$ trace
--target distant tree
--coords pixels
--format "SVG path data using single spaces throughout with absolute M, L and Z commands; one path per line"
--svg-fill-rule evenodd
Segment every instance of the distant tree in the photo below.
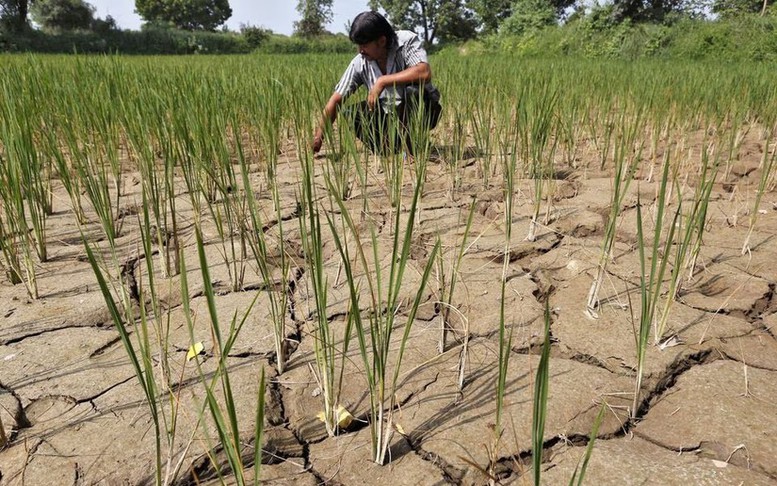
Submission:
M 204 30 L 213 31 L 231 17 L 232 11 L 228 0 L 135 0 L 136 12 L 147 22 L 159 25 L 170 24 L 180 29 L 189 30 Z
M 29 26 L 28 22 L 29 0 L 0 0 L 0 22 L 4 28 L 14 31 L 19 31 L 23 30 Z
M 118 26 L 115 19 L 109 15 L 104 18 L 106 19 L 96 18 L 94 19 L 91 26 L 91 30 L 95 32 L 103 34 L 109 32 L 118 30 Z
M 443 2 L 440 13 L 436 36 L 441 45 L 452 42 L 461 42 L 475 38 L 478 34 L 478 28 L 480 24 L 476 16 L 474 11 L 464 7 L 462 1 L 453 1 Z
M 546 0 L 518 0 L 515 2 L 513 14 L 503 22 L 500 27 L 500 32 L 512 35 L 521 35 L 527 32 L 541 29 L 548 26 L 556 23 L 558 17 L 558 13 L 555 6 Z
M 469 0 L 468 5 L 475 13 L 480 22 L 481 30 L 483 34 L 491 34 L 497 32 L 500 24 L 512 14 L 514 0 Z
M 272 30 L 241 23 L 240 32 L 250 47 L 257 48 L 267 40 L 268 40 L 273 33 Z
M 294 34 L 298 36 L 310 38 L 314 37 L 327 33 L 325 27 L 333 18 L 332 5 L 333 7 L 333 0 L 298 0 L 297 9 L 301 17 L 299 21 L 294 22 Z
M 715 0 L 712 5 L 712 11 L 723 17 L 730 17 L 745 14 L 753 14 L 757 13 L 764 14 L 769 6 L 774 4 L 774 1 L 764 0 Z
M 690 4 L 687 0 L 614 0 L 613 5 L 613 17 L 616 22 L 620 22 L 624 20 L 629 19 L 635 22 L 663 22 L 670 13 L 682 13 L 687 10 Z
M 91 28 L 94 21 L 94 16 L 95 8 L 91 5 L 82 0 L 36 0 L 33 4 L 30 10 L 31 16 L 34 21 L 43 28 L 47 30 L 57 31 L 86 30 Z
M 462 20 L 467 27 L 467 31 L 471 26 L 477 25 L 471 10 L 467 8 L 463 0 L 370 0 L 370 7 L 376 10 L 380 8 L 384 10 L 388 19 L 395 28 L 412 30 L 420 33 L 424 44 L 428 47 L 441 38 L 451 38 L 454 33 L 454 27 L 460 27 Z

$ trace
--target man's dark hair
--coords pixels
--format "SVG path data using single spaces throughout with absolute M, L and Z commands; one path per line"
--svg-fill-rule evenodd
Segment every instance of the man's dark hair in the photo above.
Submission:
M 396 33 L 386 18 L 379 13 L 374 11 L 366 11 L 357 15 L 351 24 L 349 35 L 350 40 L 355 44 L 365 44 L 376 40 L 383 36 L 387 38 L 387 48 L 393 47 L 397 41 Z

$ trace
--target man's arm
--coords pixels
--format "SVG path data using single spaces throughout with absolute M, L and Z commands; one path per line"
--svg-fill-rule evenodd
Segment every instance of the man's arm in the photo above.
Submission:
M 376 81 L 368 96 L 367 103 L 370 108 L 374 108 L 378 100 L 380 95 L 385 88 L 394 85 L 402 85 L 420 82 L 427 83 L 431 81 L 432 77 L 431 69 L 428 63 L 424 62 L 420 62 L 402 71 L 396 73 L 380 76 Z
M 339 106 L 342 102 L 343 98 L 339 93 L 334 92 L 328 101 L 323 111 L 322 118 L 316 130 L 312 145 L 313 152 L 318 153 L 322 147 L 324 131 L 327 125 L 328 124 L 333 124 L 336 118 Z

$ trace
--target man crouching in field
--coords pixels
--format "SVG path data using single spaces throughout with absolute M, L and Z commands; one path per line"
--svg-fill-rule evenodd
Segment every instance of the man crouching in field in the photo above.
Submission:
M 373 11 L 359 13 L 352 22 L 349 34 L 350 40 L 358 46 L 358 55 L 353 59 L 341 78 L 325 107 L 323 117 L 315 133 L 312 148 L 317 153 L 322 148 L 324 129 L 327 124 L 335 122 L 341 102 L 363 84 L 369 91 L 367 100 L 347 108 L 344 112 L 348 120 L 352 120 L 354 130 L 358 138 L 368 146 L 372 152 L 383 154 L 404 149 L 412 154 L 411 131 L 422 136 L 437 125 L 441 111 L 439 91 L 431 83 L 432 73 L 424 50 L 417 35 L 409 31 L 395 31 L 382 15 Z M 421 120 L 420 131 L 412 130 L 414 120 Z M 422 116 L 418 119 L 416 113 L 419 106 L 423 109 Z

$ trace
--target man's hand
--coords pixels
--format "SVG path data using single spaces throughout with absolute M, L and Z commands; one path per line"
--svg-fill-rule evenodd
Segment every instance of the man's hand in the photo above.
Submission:
M 379 77 L 376 81 L 373 87 L 368 94 L 367 103 L 370 110 L 374 110 L 378 102 L 380 95 L 385 88 L 383 81 L 383 77 Z
M 318 153 L 321 149 L 323 144 L 323 135 L 321 131 L 317 130 L 315 134 L 312 142 L 311 147 L 314 153 Z

